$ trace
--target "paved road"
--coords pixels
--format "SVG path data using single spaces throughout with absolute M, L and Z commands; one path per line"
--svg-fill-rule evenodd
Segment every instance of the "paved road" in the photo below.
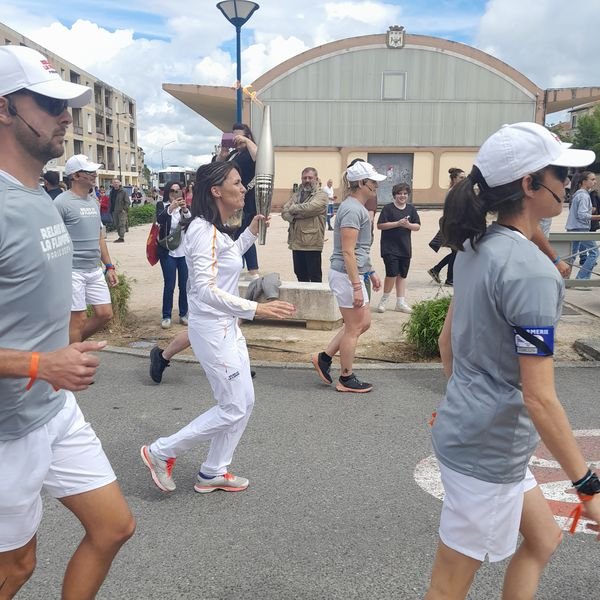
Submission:
M 139 457 L 139 446 L 160 434 L 168 434 L 211 405 L 208 385 L 198 365 L 177 363 L 166 371 L 164 384 L 156 386 L 148 379 L 146 359 L 105 353 L 95 386 L 79 396 L 81 406 L 101 437 L 138 522 L 138 532 L 120 554 L 98 598 L 114 600 L 224 599 L 233 597 L 246 600 L 387 599 L 416 599 L 424 596 L 435 546 L 440 502 L 420 489 L 412 478 L 416 463 L 430 454 L 429 436 L 425 422 L 444 388 L 439 369 L 380 370 L 367 373 L 377 386 L 373 393 L 360 397 L 340 394 L 320 384 L 314 373 L 304 370 L 259 368 L 256 383 L 257 401 L 254 414 L 236 455 L 232 470 L 250 478 L 252 486 L 245 493 L 196 495 L 191 487 L 203 454 L 202 447 L 179 458 L 175 472 L 178 489 L 173 495 L 163 495 L 153 485 Z M 39 568 L 18 598 L 23 599 L 58 598 L 61 578 L 67 559 L 81 536 L 80 527 L 60 504 L 49 499 L 39 537 Z M 566 538 L 544 579 L 539 599 L 589 598 L 589 590 L 597 590 L 600 549 L 591 535 L 580 534 Z M 558 369 L 558 385 L 575 429 L 600 428 L 597 400 L 598 369 L 582 366 Z M 499 598 L 503 565 L 482 567 L 470 598 L 479 600 Z

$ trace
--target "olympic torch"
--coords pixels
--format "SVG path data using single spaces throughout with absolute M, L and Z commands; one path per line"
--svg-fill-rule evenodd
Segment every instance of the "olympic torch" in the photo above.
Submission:
M 265 104 L 263 112 L 263 118 L 260 139 L 257 152 L 255 170 L 255 200 L 257 213 L 266 216 L 270 214 L 273 193 L 274 171 L 274 154 L 272 137 L 270 111 L 270 107 Z M 259 245 L 265 245 L 266 241 L 266 225 L 263 221 L 259 221 L 259 228 L 258 241 Z

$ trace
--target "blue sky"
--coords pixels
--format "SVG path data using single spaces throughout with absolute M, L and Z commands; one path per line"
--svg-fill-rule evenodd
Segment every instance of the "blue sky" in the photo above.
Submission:
M 0 21 L 137 99 L 138 140 L 156 165 L 159 149 L 166 140 L 177 139 L 166 150 L 182 164 L 193 165 L 206 158 L 221 135 L 213 126 L 161 90 L 161 83 L 194 83 L 231 86 L 235 80 L 235 31 L 217 9 L 215 0 L 66 0 L 57 3 L 45 0 L 3 0 Z M 589 0 L 524 0 L 263 0 L 260 7 L 242 30 L 242 53 L 243 84 L 249 84 L 267 70 L 294 55 L 321 44 L 347 37 L 385 32 L 390 25 L 404 25 L 408 32 L 449 39 L 475 46 L 510 64 L 541 87 L 600 85 L 600 71 L 590 58 L 600 55 L 600 40 L 595 27 L 598 15 Z M 579 24 L 576 39 L 569 26 L 575 13 Z

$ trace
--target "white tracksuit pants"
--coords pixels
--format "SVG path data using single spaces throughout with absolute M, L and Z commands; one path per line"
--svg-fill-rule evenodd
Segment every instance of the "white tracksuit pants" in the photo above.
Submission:
M 224 474 L 232 460 L 233 454 L 250 418 L 254 402 L 254 390 L 250 372 L 250 365 L 246 342 L 237 324 L 237 319 L 214 321 L 199 320 L 190 315 L 188 332 L 192 348 L 203 368 L 210 383 L 217 405 L 201 415 L 170 437 L 160 438 L 151 445 L 151 451 L 161 459 L 174 458 L 205 440 L 211 440 L 208 455 L 200 469 L 204 475 L 215 476 Z

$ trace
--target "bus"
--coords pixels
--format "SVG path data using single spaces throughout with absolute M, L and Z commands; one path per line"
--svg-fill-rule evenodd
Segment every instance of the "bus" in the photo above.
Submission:
M 176 166 L 170 166 L 166 168 L 158 170 L 158 187 L 161 192 L 163 190 L 165 185 L 170 181 L 177 181 L 183 190 L 189 183 L 193 183 L 195 175 L 195 170 Z

